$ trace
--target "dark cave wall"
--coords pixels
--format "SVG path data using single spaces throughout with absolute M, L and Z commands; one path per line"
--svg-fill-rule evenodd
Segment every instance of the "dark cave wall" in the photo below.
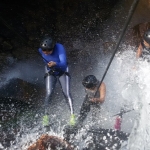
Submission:
M 113 8 L 119 2 L 121 2 L 127 16 L 130 7 L 133 1 L 127 0 L 71 0 L 54 0 L 56 1 L 48 0 L 37 0 L 39 1 L 32 0 L 32 2 L 28 0 L 18 1 L 8 1 L 2 1 L 0 7 L 0 68 L 2 68 L 6 65 L 8 65 L 8 57 L 12 58 L 16 58 L 18 60 L 27 59 L 37 55 L 37 49 L 39 45 L 39 42 L 42 37 L 47 34 L 53 35 L 56 41 L 60 42 L 66 45 L 72 47 L 70 42 L 76 39 L 84 39 L 89 41 L 93 39 L 95 34 L 101 30 L 102 25 L 105 20 L 109 19 Z M 132 30 L 137 24 L 141 24 L 150 21 L 149 15 L 150 9 L 150 5 L 149 0 L 143 0 L 139 2 L 132 19 L 130 25 L 131 30 L 128 31 L 127 39 L 133 35 L 128 33 L 137 32 Z M 93 35 L 90 34 L 93 33 Z
M 56 40 L 63 43 L 65 41 L 72 38 L 84 38 L 84 35 L 99 28 L 100 24 L 105 20 L 108 19 L 112 9 L 119 0 L 75 0 L 77 1 L 71 0 L 54 0 L 56 1 L 48 0 L 37 0 L 39 1 L 32 0 L 32 2 L 28 0 L 27 1 L 5 1 L 1 2 L 0 9 L 0 22 L 1 20 L 0 26 L 1 30 L 0 31 L 0 52 L 1 56 L 0 61 L 5 62 L 5 58 L 8 56 L 11 56 L 19 60 L 26 59 L 36 54 L 37 47 L 39 46 L 39 42 L 42 37 L 47 34 L 53 35 Z

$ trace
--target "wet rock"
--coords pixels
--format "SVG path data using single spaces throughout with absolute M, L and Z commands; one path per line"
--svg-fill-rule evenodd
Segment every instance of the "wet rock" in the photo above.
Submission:
M 37 143 L 35 143 L 28 148 L 27 150 L 45 150 L 49 148 L 52 150 L 58 150 L 56 149 L 63 150 L 74 150 L 73 146 L 72 146 L 66 141 L 59 137 L 55 136 L 50 136 L 46 134 L 47 135 L 43 135 L 35 142 Z
M 11 45 L 12 44 L 6 41 L 4 41 L 2 45 L 3 45 L 3 49 L 4 51 L 8 51 L 12 49 L 14 47 Z
M 117 44 L 114 42 L 104 42 L 103 44 L 104 54 L 105 54 L 109 52 L 111 52 L 112 48 Z
M 18 117 L 22 115 L 24 112 L 34 110 L 40 106 L 41 106 L 42 101 L 40 96 L 39 98 L 39 93 L 41 93 L 42 95 L 43 90 L 35 85 L 17 78 L 13 79 L 11 79 L 7 84 L 3 85 L 0 89 L 0 106 L 1 110 L 0 117 L 1 124 L 5 125 L 7 121 L 15 122 L 15 119 L 19 119 Z
M 38 102 L 37 100 L 40 99 L 39 95 L 42 95 L 43 89 L 42 90 L 39 86 L 38 88 L 37 86 L 26 81 L 24 81 L 18 78 L 14 78 L 10 80 L 7 84 L 3 85 L 0 89 L 0 98 L 7 98 L 14 99 L 25 102 L 26 103 L 31 103 L 31 104 L 36 102 L 37 104 Z M 38 93 L 42 92 L 41 93 L 41 94 Z M 36 101 L 35 100 L 36 98 Z
M 28 114 L 27 120 L 31 119 L 34 114 L 34 107 L 31 105 L 22 101 L 16 100 L 18 99 L 8 98 L 4 98 L 0 97 L 0 138 L 0 142 L 3 146 L 3 147 L 7 148 L 11 145 L 11 141 L 14 141 L 16 137 L 17 133 L 19 133 L 21 127 L 20 127 L 18 122 L 21 118 L 27 116 Z M 31 115 L 32 113 L 32 117 Z
M 13 78 L 5 84 L 3 82 L 3 84 L 0 89 L 0 136 L 4 138 L 0 138 L 0 144 L 1 142 L 4 147 L 9 147 L 11 143 L 16 137 L 16 135 L 19 131 L 21 127 L 20 126 L 18 122 L 22 119 L 24 118 L 26 121 L 27 122 L 32 122 L 32 120 L 37 111 L 37 109 L 39 113 L 39 108 L 41 108 L 41 103 L 43 103 L 40 96 L 38 95 L 43 95 L 43 89 L 42 89 L 36 85 L 30 83 L 26 81 L 24 81 L 18 78 Z M 0 81 L 3 81 L 4 79 L 5 78 L 0 78 Z
M 19 114 L 24 111 L 28 109 L 31 109 L 33 106 L 24 102 L 14 99 L 10 98 L 0 98 L 0 106 L 1 110 L 0 115 L 0 120 L 1 124 L 3 124 L 7 122 L 8 121 L 13 121 L 13 119 L 16 119 Z

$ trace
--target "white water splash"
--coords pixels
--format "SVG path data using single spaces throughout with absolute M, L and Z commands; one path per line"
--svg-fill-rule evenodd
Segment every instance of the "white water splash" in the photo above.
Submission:
M 150 96 L 150 92 L 149 94 L 150 86 L 150 75 L 149 77 L 150 69 L 150 63 L 146 61 L 140 60 L 139 60 L 136 65 L 136 66 L 135 70 L 131 76 L 132 79 L 134 76 L 134 82 L 131 82 L 130 85 L 130 91 L 128 88 L 128 97 L 132 96 L 134 101 L 132 101 L 131 105 L 138 111 L 138 115 L 136 119 L 130 136 L 128 142 L 122 149 L 127 150 L 149 150 L 150 148 L 150 142 L 149 144 L 150 138 Z M 136 87 L 135 85 L 136 83 Z
M 107 129 L 114 129 L 114 123 L 115 119 L 114 115 L 119 112 L 122 107 L 128 110 L 133 109 L 134 110 L 123 115 L 121 130 L 125 132 L 131 133 L 128 141 L 123 144 L 121 150 L 150 150 L 150 145 L 148 141 L 150 141 L 150 136 L 149 138 L 150 130 L 150 115 L 149 117 L 150 111 L 149 106 L 150 100 L 149 101 L 150 93 L 149 94 L 150 87 L 150 79 L 149 75 L 150 71 L 150 63 L 143 61 L 137 61 L 135 58 L 135 52 L 133 51 L 133 47 L 122 47 L 125 51 L 121 53 L 119 51 L 116 55 L 110 67 L 104 80 L 107 90 L 106 98 L 105 102 L 101 106 L 101 110 L 97 114 L 98 119 L 95 125 L 99 127 Z M 36 123 L 33 128 L 29 129 L 24 125 L 22 125 L 22 134 L 16 136 L 16 140 L 14 144 L 13 141 L 11 146 L 10 150 L 20 149 L 24 150 L 37 140 L 41 135 L 46 133 L 44 129 L 41 129 L 39 121 Z M 95 70 L 92 74 L 96 75 L 98 79 L 103 73 L 106 67 L 106 65 L 109 59 L 108 57 L 104 57 L 107 59 L 100 58 Z M 78 143 L 78 148 L 81 149 L 86 146 L 86 144 L 91 142 L 90 135 L 84 142 L 80 140 L 85 133 L 83 130 L 82 134 L 77 135 L 75 143 Z M 47 133 L 50 135 L 55 135 L 63 138 L 63 134 L 61 125 L 58 126 L 58 132 L 51 130 Z M 85 121 L 89 126 L 93 126 L 94 124 L 91 123 L 92 116 L 89 115 L 87 118 L 87 122 Z M 80 83 L 74 85 L 74 88 L 77 88 Z M 60 111 L 56 111 L 56 115 L 60 115 Z M 65 112 L 61 117 L 66 118 Z M 21 76 L 14 73 L 17 77 Z M 79 100 L 75 102 L 79 104 Z M 76 91 L 77 96 L 79 91 Z M 83 95 L 80 96 L 83 97 Z
M 130 112 L 123 115 L 121 130 L 125 132 L 131 133 L 128 142 L 122 146 L 121 150 L 150 150 L 150 145 L 148 141 L 150 141 L 150 115 L 149 117 L 150 111 L 150 99 L 149 101 L 150 95 L 149 91 L 150 89 L 150 79 L 149 75 L 150 71 L 150 63 L 142 60 L 143 59 L 136 60 L 135 55 L 133 48 L 128 46 L 125 51 L 121 53 L 117 53 L 110 67 L 104 80 L 106 84 L 107 90 L 107 94 L 106 99 L 101 109 L 101 119 L 99 122 L 99 126 L 103 128 L 113 128 L 114 120 L 111 114 L 116 114 L 122 107 L 128 110 L 135 109 Z
M 110 67 L 104 80 L 107 90 L 106 101 L 102 104 L 98 124 L 98 126 L 104 128 L 113 128 L 114 123 L 114 119 L 111 115 L 118 113 L 122 107 L 127 110 L 133 110 L 124 114 L 122 121 L 121 130 L 125 132 L 131 133 L 128 142 L 124 143 L 124 146 L 122 146 L 121 150 L 150 150 L 150 143 L 147 141 L 150 141 L 150 92 L 149 94 L 150 86 L 150 63 L 141 59 L 137 60 L 135 56 L 134 48 L 129 46 L 129 47 L 126 46 L 122 48 L 125 50 L 122 53 L 118 52 L 114 58 L 112 63 Z M 100 75 L 96 72 L 100 72 L 102 71 L 97 69 L 94 73 L 98 76 Z M 99 65 L 103 63 L 101 61 L 97 68 L 99 68 Z

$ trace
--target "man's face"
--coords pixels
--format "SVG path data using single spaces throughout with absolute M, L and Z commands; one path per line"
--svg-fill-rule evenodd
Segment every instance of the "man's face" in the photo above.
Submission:
M 52 54 L 53 50 L 54 49 L 49 50 L 45 49 L 41 51 L 46 55 Z

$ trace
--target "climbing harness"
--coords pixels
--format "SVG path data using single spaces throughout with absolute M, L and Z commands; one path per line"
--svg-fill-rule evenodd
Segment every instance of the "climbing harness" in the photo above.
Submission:
M 50 67 L 46 66 L 51 69 L 50 70 L 48 73 L 45 73 L 44 78 L 45 80 L 46 77 L 50 75 L 56 76 L 60 76 L 59 77 L 63 75 L 64 74 L 71 78 L 70 74 L 67 72 L 61 70 L 61 69 L 53 67 Z M 38 53 L 42 59 L 44 59 L 48 64 L 48 62 L 40 53 L 39 51 Z M 56 75 L 55 74 L 57 72 L 59 73 Z
M 69 73 L 67 72 L 65 72 L 59 69 L 53 67 L 49 68 L 52 69 L 47 73 L 45 73 L 44 78 L 44 80 L 47 76 L 54 75 L 52 76 L 59 76 L 59 77 L 63 75 L 64 74 L 70 77 L 71 78 Z M 56 75 L 55 74 L 57 72 L 59 73 Z
M 59 71 L 55 68 L 53 69 L 52 69 L 47 73 L 45 73 L 44 78 L 44 79 L 48 76 L 52 75 L 55 76 L 59 76 L 59 77 L 64 74 L 70 77 L 71 78 L 70 74 L 68 72 L 60 71 Z M 55 72 L 59 72 L 58 75 L 55 75 Z

